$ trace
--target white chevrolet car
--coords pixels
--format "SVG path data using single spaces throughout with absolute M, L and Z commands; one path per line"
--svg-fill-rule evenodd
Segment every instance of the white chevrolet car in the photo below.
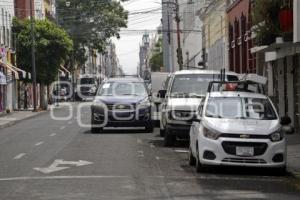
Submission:
M 240 87 L 239 83 L 219 83 L 218 91 L 209 92 L 199 107 L 198 113 L 198 117 L 194 119 L 190 131 L 189 165 L 195 165 L 198 173 L 210 165 L 220 165 L 275 168 L 284 174 L 286 167 L 286 141 L 285 136 L 282 130 L 282 125 L 288 125 L 291 120 L 287 117 L 280 119 L 270 99 L 266 96 L 262 94 L 251 92 L 245 86 Z

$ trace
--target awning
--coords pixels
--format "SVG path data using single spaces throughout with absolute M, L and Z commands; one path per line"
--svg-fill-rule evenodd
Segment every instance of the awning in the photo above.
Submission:
M 6 77 L 0 70 L 0 85 L 6 85 L 7 84 Z
M 276 51 L 283 49 L 290 48 L 298 48 L 300 47 L 300 43 L 286 42 L 282 43 L 274 43 L 268 46 L 259 46 L 251 48 L 251 53 L 262 53 Z
M 9 64 L 7 64 L 0 60 L 0 64 L 1 64 L 7 68 L 14 73 L 16 79 L 19 79 L 19 75 L 17 71 L 14 69 L 13 70 L 13 66 L 12 68 Z
M 22 78 L 26 78 L 26 71 L 23 70 L 15 66 L 8 64 L 8 65 L 17 71 L 21 73 L 22 73 Z

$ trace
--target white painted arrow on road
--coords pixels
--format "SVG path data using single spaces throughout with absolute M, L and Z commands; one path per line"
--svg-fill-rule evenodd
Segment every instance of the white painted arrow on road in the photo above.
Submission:
M 60 160 L 55 160 L 49 167 L 45 168 L 32 168 L 35 170 L 41 172 L 45 174 L 49 174 L 55 172 L 60 171 L 71 168 L 67 166 L 58 166 L 61 165 L 69 165 L 77 167 L 93 164 L 92 162 L 82 160 L 76 161 L 66 161 L 59 159 Z

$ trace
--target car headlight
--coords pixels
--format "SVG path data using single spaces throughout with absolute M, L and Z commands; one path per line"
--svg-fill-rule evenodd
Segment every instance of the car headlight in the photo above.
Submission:
M 149 98 L 145 98 L 145 99 L 138 103 L 138 107 L 149 107 L 151 104 L 149 100 L 147 99 Z
M 220 136 L 221 134 L 215 131 L 213 131 L 205 127 L 204 126 L 203 133 L 204 137 L 209 138 L 207 139 L 217 140 Z
M 91 93 L 96 93 L 97 88 L 94 86 L 88 91 Z
M 270 138 L 272 142 L 276 142 L 280 141 L 284 138 L 284 134 L 279 130 L 280 131 L 277 131 L 271 134 L 270 137 Z

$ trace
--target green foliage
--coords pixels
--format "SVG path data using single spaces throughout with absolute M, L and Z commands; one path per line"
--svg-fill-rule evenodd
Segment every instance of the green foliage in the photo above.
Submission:
M 155 47 L 152 57 L 150 59 L 150 66 L 152 71 L 155 72 L 160 71 L 160 70 L 163 65 L 163 60 L 162 43 L 162 38 L 159 38 L 156 44 L 155 43 Z
M 35 20 L 34 23 L 35 44 L 36 52 L 36 62 L 37 82 L 45 84 L 49 84 L 55 80 L 59 66 L 63 63 L 67 56 L 73 49 L 73 43 L 66 32 L 55 24 L 47 20 Z M 32 45 L 31 34 L 31 24 L 30 20 L 26 20 L 22 21 L 14 18 L 13 25 L 13 31 L 17 36 L 17 59 L 18 65 L 22 67 L 25 71 L 31 72 L 32 67 L 31 56 L 31 49 Z
M 74 42 L 75 52 L 74 52 L 76 61 L 79 65 L 83 65 L 86 60 L 85 56 L 85 49 L 82 47 L 87 47 L 91 49 L 97 49 L 101 53 L 105 52 L 106 43 L 108 39 L 114 36 L 118 38 L 120 37 L 119 33 L 121 28 L 127 27 L 128 12 L 124 10 L 123 7 L 119 1 L 111 0 L 90 0 L 86 1 L 78 0 L 68 0 L 69 4 L 67 7 L 66 0 L 57 0 L 58 11 L 57 15 L 59 23 L 71 36 Z M 127 0 L 122 0 L 123 2 Z
M 256 0 L 254 8 L 252 12 L 253 25 L 257 25 L 255 27 L 255 31 L 257 35 L 256 38 L 256 44 L 259 45 L 269 45 L 275 42 L 275 38 L 278 37 L 284 37 L 290 34 L 283 33 L 280 29 L 280 24 L 278 15 L 281 9 L 287 7 L 289 4 L 289 0 Z

